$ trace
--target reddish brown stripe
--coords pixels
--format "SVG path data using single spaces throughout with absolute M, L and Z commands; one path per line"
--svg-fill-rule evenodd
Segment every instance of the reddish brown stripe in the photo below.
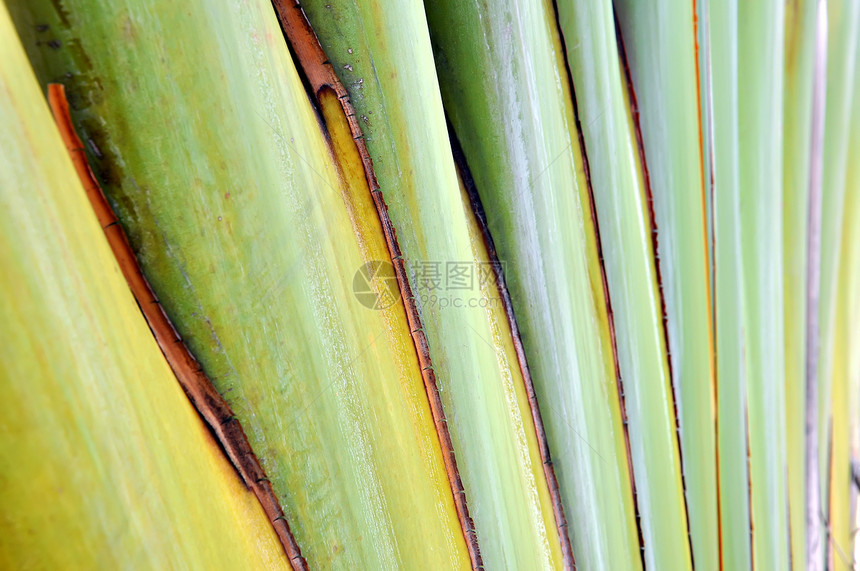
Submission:
M 713 403 L 715 411 L 718 397 L 717 391 L 715 330 L 716 331 L 713 300 L 715 287 L 713 270 L 715 263 L 711 258 L 713 251 L 713 232 L 709 237 L 708 232 L 709 225 L 706 205 L 709 199 L 705 178 L 704 116 L 701 101 L 702 72 L 699 60 L 700 51 L 699 38 L 699 29 L 702 24 L 699 20 L 697 0 L 692 0 L 693 28 L 693 36 L 695 51 L 697 101 L 699 146 L 700 152 L 703 225 L 706 267 L 711 269 L 707 272 L 708 278 L 708 286 L 707 295 L 709 311 L 708 315 L 709 321 L 708 328 L 712 375 L 711 379 Z M 716 481 L 717 533 L 719 560 L 719 569 L 723 570 L 722 529 L 722 514 L 720 498 L 721 494 L 719 472 L 719 435 L 718 414 L 714 415 L 715 433 L 715 451 Z M 713 185 L 713 164 L 711 152 L 707 158 L 711 166 L 711 189 Z M 711 250 L 706 246 L 711 241 Z
M 750 507 L 750 531 L 749 535 L 750 547 L 750 553 L 751 571 L 756 571 L 755 557 L 754 553 L 755 545 L 753 540 L 755 533 L 754 517 L 752 508 L 753 488 L 751 473 L 751 454 L 750 443 L 749 420 L 749 410 L 745 403 L 744 410 L 745 420 L 744 418 L 746 442 L 746 471 L 748 479 L 748 504 Z
M 483 564 L 473 520 L 469 514 L 464 488 L 458 470 L 446 418 L 444 413 L 427 341 L 408 279 L 394 227 L 388 215 L 388 209 L 375 175 L 371 158 L 368 152 L 360 126 L 346 90 L 336 75 L 302 9 L 297 0 L 273 0 L 273 5 L 278 16 L 283 30 L 315 99 L 319 102 L 319 95 L 324 88 L 331 89 L 337 94 L 361 158 L 365 174 L 379 218 L 400 289 L 405 311 L 421 369 L 424 384 L 441 449 L 455 506 L 466 543 L 473 569 L 483 568 Z
M 291 532 L 283 511 L 261 466 L 251 447 L 243 430 L 230 407 L 217 391 L 176 331 L 157 299 L 141 270 L 125 234 L 94 175 L 87 161 L 83 146 L 73 127 L 63 85 L 51 83 L 48 87 L 49 101 L 59 130 L 74 166 L 121 270 L 165 358 L 189 399 L 208 425 L 246 485 L 256 496 L 273 526 L 294 570 L 307 570 L 307 565 Z

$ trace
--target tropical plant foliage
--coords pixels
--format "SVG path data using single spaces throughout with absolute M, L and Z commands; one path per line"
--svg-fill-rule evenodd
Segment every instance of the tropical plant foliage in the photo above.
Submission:
M 0 430 L 0 565 L 4 568 L 309 568 L 853 569 L 857 536 L 860 440 L 860 3 L 855 0 L 614 0 L 302 0 L 7 0 L 0 7 L 0 381 L 5 392 Z M 77 138 L 63 124 L 61 87 L 50 87 L 59 130 L 45 99 L 50 84 L 63 84 Z

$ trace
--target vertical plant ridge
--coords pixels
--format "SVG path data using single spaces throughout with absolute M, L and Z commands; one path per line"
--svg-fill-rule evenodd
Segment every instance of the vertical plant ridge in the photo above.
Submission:
M 824 533 L 821 520 L 823 514 L 821 492 L 819 397 L 818 379 L 820 342 L 819 331 L 819 305 L 821 270 L 821 233 L 823 166 L 827 69 L 828 24 L 827 13 L 827 0 L 816 0 L 816 25 L 815 25 L 809 156 L 810 162 L 808 185 L 808 207 L 806 253 L 807 262 L 806 283 L 806 309 L 805 348 L 806 356 L 804 380 L 805 410 L 805 507 L 806 556 L 804 563 L 809 571 L 817 571 L 824 568 L 825 556 L 822 540 Z
M 703 207 L 702 229 L 704 233 L 705 257 L 707 270 L 708 330 L 712 375 L 712 408 L 714 412 L 714 451 L 717 540 L 718 560 L 717 565 L 720 570 L 724 569 L 721 494 L 719 476 L 720 457 L 719 444 L 719 417 L 717 413 L 718 391 L 717 381 L 718 377 L 716 351 L 715 272 L 716 258 L 715 254 L 713 220 L 713 135 L 711 105 L 710 48 L 707 5 L 709 0 L 691 0 L 693 4 L 692 10 L 696 58 L 695 59 L 696 81 L 700 155 L 702 164 L 701 175 L 701 187 Z
M 749 528 L 748 533 L 750 557 L 750 571 L 756 571 L 756 547 L 754 539 L 755 533 L 755 524 L 752 512 L 753 490 L 752 476 L 751 457 L 749 409 L 748 403 L 745 403 L 744 411 L 744 421 L 746 449 L 746 456 L 745 461 L 747 481 L 747 492 L 746 499 L 750 507 L 749 512 Z
M 713 297 L 713 281 L 711 270 L 713 263 L 712 251 L 708 248 L 712 234 L 709 230 L 710 220 L 708 213 L 709 195 L 706 181 L 711 170 L 707 166 L 710 159 L 710 153 L 706 145 L 707 138 L 705 134 L 706 128 L 702 102 L 707 98 L 702 89 L 702 81 L 706 76 L 701 68 L 702 53 L 707 53 L 707 46 L 701 47 L 699 36 L 700 30 L 704 30 L 706 39 L 707 25 L 701 25 L 699 13 L 699 7 L 704 3 L 697 0 L 691 0 L 692 4 L 695 63 L 696 89 L 697 99 L 700 103 L 697 107 L 699 154 L 702 165 L 701 174 L 701 185 L 702 203 L 705 207 L 702 212 L 702 230 L 706 247 L 705 258 L 708 271 L 707 292 L 708 306 L 712 307 Z M 711 315 L 709 312 L 708 332 L 712 367 L 715 366 L 713 353 L 714 349 L 713 331 Z M 712 382 L 713 398 L 716 399 L 716 383 Z
M 806 392 L 805 384 L 807 347 L 806 336 L 808 265 L 808 242 L 810 195 L 810 163 L 814 149 L 812 144 L 813 96 L 815 86 L 816 28 L 817 0 L 800 0 L 786 3 L 785 46 L 785 71 L 783 163 L 783 246 L 785 259 L 784 274 L 785 363 L 787 476 L 789 500 L 789 532 L 792 566 L 806 562 L 806 460 L 805 451 Z
M 326 53 L 354 104 L 397 237 L 428 343 L 463 486 L 469 499 L 469 511 L 479 535 L 482 559 L 489 567 L 561 566 L 563 557 L 529 406 L 509 332 L 502 336 L 499 331 L 509 329 L 497 293 L 482 288 L 481 294 L 494 299 L 489 307 L 451 305 L 462 295 L 450 286 L 447 269 L 467 263 L 482 267 L 478 228 L 470 228 L 471 214 L 456 175 L 434 63 L 428 16 L 434 5 L 423 6 L 420 1 L 368 0 L 308 0 L 301 3 Z
M 826 534 L 830 519 L 829 441 L 832 419 L 832 403 L 834 352 L 837 342 L 835 328 L 837 309 L 838 272 L 841 259 L 845 196 L 848 191 L 845 185 L 845 171 L 848 161 L 849 122 L 854 79 L 857 74 L 857 40 L 860 35 L 860 3 L 846 0 L 828 0 L 822 10 L 827 20 L 827 36 L 826 91 L 824 109 L 821 196 L 821 217 L 828 222 L 820 228 L 819 264 L 816 269 L 819 273 L 817 342 L 818 346 L 816 381 L 818 392 L 818 481 L 820 492 L 820 517 L 825 527 L 819 527 L 820 564 L 826 568 L 832 551 Z
M 751 537 L 748 412 L 746 401 L 746 333 L 741 320 L 744 302 L 740 266 L 741 245 L 739 232 L 738 113 L 738 92 L 737 1 L 708 2 L 708 35 L 711 48 L 707 66 L 712 94 L 709 110 L 711 146 L 712 208 L 714 299 L 714 335 L 716 351 L 717 389 L 717 440 L 720 456 L 718 471 L 721 519 L 721 561 L 725 569 L 750 569 L 753 563 L 750 553 Z
M 568 524 L 561 499 L 559 485 L 555 473 L 539 405 L 527 361 L 509 291 L 495 245 L 487 223 L 486 215 L 466 158 L 452 125 L 448 121 L 448 128 L 454 160 L 468 197 L 472 212 L 480 230 L 483 241 L 488 253 L 498 291 L 501 297 L 505 314 L 512 333 L 512 339 L 529 402 L 535 432 L 537 436 L 542 462 L 550 493 L 557 530 L 566 568 L 575 570 L 576 564 L 568 533 Z
M 388 215 L 388 209 L 375 175 L 372 160 L 368 152 L 362 131 L 346 90 L 336 75 L 317 38 L 298 0 L 272 0 L 274 9 L 280 21 L 285 36 L 297 58 L 298 68 L 302 70 L 313 91 L 313 96 L 321 106 L 320 96 L 323 89 L 330 89 L 335 93 L 346 118 L 361 159 L 364 172 L 385 236 L 409 324 L 410 331 L 421 368 L 421 372 L 443 456 L 454 502 L 467 546 L 473 570 L 484 568 L 474 523 L 469 513 L 464 487 L 461 480 L 430 354 L 430 350 L 405 269 L 404 259 L 397 240 L 396 231 Z
M 609 291 L 600 230 L 596 209 L 587 150 L 584 137 L 573 78 L 564 34 L 561 24 L 557 0 L 552 0 L 555 23 L 560 43 L 568 85 L 570 90 L 577 138 L 581 150 L 588 201 L 588 215 L 594 228 L 595 244 L 600 271 L 603 299 L 605 303 L 615 376 L 615 385 L 618 394 L 627 465 L 633 501 L 634 516 L 638 539 L 641 565 L 645 569 L 645 548 L 639 504 L 630 443 L 629 425 L 624 388 L 624 383 L 619 365 L 614 315 Z
M 831 419 L 831 451 L 829 457 L 829 498 L 825 498 L 829 505 L 829 516 L 827 521 L 828 547 L 828 569 L 846 571 L 856 568 L 860 554 L 857 524 L 857 492 L 860 488 L 860 467 L 856 459 L 859 433 L 856 412 L 860 409 L 857 405 L 860 386 L 860 360 L 856 349 L 860 344 L 860 306 L 857 302 L 860 289 L 860 196 L 857 174 L 860 165 L 857 161 L 860 138 L 858 127 L 860 123 L 860 90 L 860 74 L 855 73 L 850 116 L 850 129 L 845 177 L 844 218 L 838 274 L 837 305 L 840 309 L 837 313 L 834 325 L 832 414 Z
M 644 543 L 645 566 L 684 568 L 691 566 L 687 522 L 671 383 L 667 363 L 662 307 L 654 264 L 653 238 L 645 188 L 645 174 L 637 146 L 632 105 L 619 50 L 614 12 L 611 2 L 568 2 L 559 4 L 561 25 L 566 35 L 568 62 L 573 80 L 579 88 L 577 98 L 585 144 L 589 152 L 589 167 L 597 216 L 600 222 L 606 274 L 612 300 L 620 373 L 625 382 L 625 402 L 631 425 L 629 433 Z
M 650 177 L 639 118 L 640 113 L 627 59 L 623 38 L 616 14 L 615 21 L 616 36 L 618 41 L 619 57 L 627 90 L 626 94 L 630 107 L 630 115 L 632 122 L 638 154 L 642 170 L 646 208 L 651 229 L 651 246 L 658 293 L 662 315 L 662 332 L 666 355 L 666 361 L 670 386 L 674 387 L 671 392 L 673 413 L 675 426 L 675 436 L 681 468 L 680 472 L 687 528 L 687 537 L 691 563 L 694 567 L 692 536 L 689 525 L 689 508 L 687 500 L 687 489 L 683 458 L 683 452 L 681 440 L 680 420 L 677 403 L 678 399 L 676 384 L 674 380 L 672 358 L 671 360 L 668 326 L 668 316 L 661 269 L 659 262 L 658 233 Z
M 644 186 L 654 235 L 652 241 L 663 316 L 663 323 L 682 474 L 689 540 L 695 568 L 715 570 L 719 559 L 714 410 L 713 344 L 710 305 L 710 269 L 703 137 L 698 6 L 696 2 L 640 1 L 617 0 L 615 13 L 630 90 L 635 94 L 637 140 L 648 175 Z
M 297 571 L 307 570 L 307 564 L 292 534 L 284 513 L 268 479 L 249 443 L 243 428 L 226 402 L 214 387 L 199 363 L 189 350 L 167 316 L 142 272 L 125 234 L 92 171 L 84 153 L 84 148 L 72 125 L 64 88 L 61 84 L 49 84 L 48 98 L 59 131 L 82 185 L 120 268 L 166 360 L 189 399 L 210 428 L 244 483 L 255 495 L 273 526 L 292 567 Z
M 670 386 L 674 388 L 671 393 L 674 424 L 674 437 L 676 441 L 680 466 L 683 468 L 683 452 L 680 435 L 680 422 L 671 356 L 668 333 L 668 315 L 662 273 L 659 263 L 658 236 L 659 232 L 654 209 L 654 204 L 649 167 L 646 159 L 640 123 L 640 110 L 628 63 L 622 34 L 616 17 L 615 24 L 623 81 L 626 87 L 625 98 L 629 107 L 628 111 L 641 168 L 644 197 L 650 230 L 652 259 L 661 312 L 662 338 L 665 348 L 666 364 Z M 687 525 L 686 535 L 689 548 L 691 566 L 694 566 L 691 534 L 689 527 L 689 510 L 686 499 L 687 489 L 685 471 L 681 469 L 682 494 Z
M 586 173 L 554 8 L 550 2 L 492 2 L 463 4 L 451 1 L 426 3 L 443 100 L 472 170 L 500 256 L 510 265 L 505 270 L 530 369 L 540 402 L 571 529 L 570 535 L 578 566 L 639 569 L 641 558 L 627 455 L 598 250 L 591 218 Z M 477 44 L 488 46 L 481 58 L 470 57 L 467 46 Z M 482 127 L 493 134 L 482 135 Z
M 722 571 L 725 567 L 723 528 L 723 511 L 720 472 L 720 449 L 719 380 L 717 345 L 717 311 L 716 307 L 717 293 L 716 268 L 717 264 L 715 223 L 714 160 L 713 91 L 711 61 L 711 47 L 709 13 L 709 0 L 692 0 L 695 33 L 697 93 L 699 102 L 698 106 L 702 171 L 702 186 L 705 241 L 707 266 L 709 318 L 708 334 L 710 338 L 712 373 L 713 371 L 712 396 L 714 435 L 714 453 L 716 510 L 717 528 L 718 569 Z
M 787 501 L 785 419 L 785 375 L 783 261 L 783 222 L 781 218 L 783 162 L 782 147 L 773 143 L 782 137 L 784 98 L 785 3 L 781 0 L 769 0 L 755 3 L 738 2 L 737 23 L 738 69 L 738 127 L 739 219 L 741 272 L 744 297 L 742 324 L 745 332 L 746 383 L 750 445 L 751 515 L 755 528 L 753 558 L 755 569 L 787 568 L 789 551 Z

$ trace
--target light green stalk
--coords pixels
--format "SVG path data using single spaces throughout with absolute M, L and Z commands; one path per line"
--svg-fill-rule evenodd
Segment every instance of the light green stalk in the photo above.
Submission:
M 784 137 L 783 142 L 783 222 L 784 282 L 786 429 L 788 494 L 792 562 L 806 562 L 806 456 L 805 452 L 806 388 L 807 276 L 808 226 L 810 191 L 810 155 L 814 152 L 812 138 L 813 84 L 813 66 L 815 53 L 817 0 L 803 0 L 798 2 L 786 2 Z
M 711 57 L 709 61 L 712 91 L 711 131 L 713 140 L 713 163 L 714 299 L 717 387 L 717 443 L 719 458 L 721 561 L 725 569 L 750 570 L 751 566 L 747 402 L 746 392 L 747 366 L 744 350 L 746 335 L 743 325 L 744 298 L 741 265 L 738 102 L 738 3 L 734 0 L 723 2 L 709 2 L 708 20 Z
M 695 5 L 699 102 L 700 114 L 702 168 L 703 168 L 705 220 L 709 267 L 711 325 L 713 330 L 713 322 L 715 298 L 714 257 L 713 166 L 713 160 L 712 89 L 710 64 L 711 58 L 711 47 L 709 18 L 710 0 L 696 0 Z M 716 354 L 712 358 L 714 370 L 715 418 L 717 413 L 716 406 Z M 712 348 L 715 354 L 716 341 L 712 336 Z
M 743 2 L 738 4 L 738 128 L 740 240 L 741 266 L 744 296 L 743 308 L 744 350 L 747 367 L 746 385 L 748 406 L 753 568 L 758 569 L 786 569 L 789 563 L 786 470 L 783 254 L 782 185 L 782 137 L 784 70 L 784 0 L 767 0 L 762 2 Z

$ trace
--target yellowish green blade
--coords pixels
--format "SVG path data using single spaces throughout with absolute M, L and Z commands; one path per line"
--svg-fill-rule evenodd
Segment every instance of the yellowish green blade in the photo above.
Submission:
M 738 2 L 734 0 L 708 2 L 709 58 L 710 82 L 712 87 L 710 132 L 712 137 L 714 264 L 714 314 L 717 384 L 717 446 L 719 457 L 718 475 L 720 516 L 721 561 L 724 569 L 751 570 L 747 400 L 746 393 L 747 370 L 744 345 L 746 337 L 742 322 L 744 297 L 741 267 L 738 95 Z
M 60 77 L 68 86 L 73 112 L 94 164 L 155 290 L 180 333 L 239 418 L 283 506 L 300 547 L 312 568 L 464 568 L 468 559 L 410 334 L 394 281 L 376 273 L 372 260 L 386 261 L 387 252 L 367 188 L 341 183 L 341 174 L 355 181 L 347 165 L 334 161 L 291 59 L 270 2 L 166 2 L 143 0 L 130 4 L 69 0 L 59 12 L 47 1 L 16 3 L 17 22 L 43 82 Z
M 813 93 L 817 0 L 786 3 L 785 26 L 785 71 L 783 165 L 783 222 L 785 354 L 786 435 L 788 494 L 791 558 L 797 562 L 806 562 L 806 447 L 805 440 L 806 406 L 805 392 L 806 370 L 808 220 L 809 216 L 810 157 L 813 151 L 812 132 Z
M 438 87 L 424 9 L 417 0 L 312 0 L 301 3 L 329 58 L 351 96 L 403 254 L 425 330 L 459 468 L 486 568 L 554 568 L 561 565 L 561 550 L 551 505 L 547 503 L 546 482 L 534 439 L 523 436 L 535 430 L 516 382 L 518 364 L 500 357 L 494 312 L 498 299 L 485 297 L 474 288 L 486 268 L 475 267 L 468 220 L 462 204 Z M 465 275 L 474 277 L 472 284 L 460 280 Z
M 677 410 L 692 558 L 697 569 L 719 569 L 719 516 L 718 512 L 715 385 L 710 304 L 710 267 L 705 198 L 698 68 L 696 12 L 695 2 L 622 0 L 615 4 L 633 88 L 638 106 L 638 116 L 651 193 L 656 233 L 656 252 L 666 317 L 669 362 Z
M 822 502 L 823 522 L 829 521 L 828 510 L 829 497 L 831 433 L 834 365 L 836 337 L 835 330 L 837 315 L 844 310 L 837 305 L 843 222 L 846 190 L 845 179 L 851 107 L 857 63 L 858 39 L 860 32 L 860 3 L 840 0 L 827 0 L 828 35 L 827 91 L 824 139 L 822 193 L 822 217 L 820 263 L 819 342 L 818 381 L 819 479 Z M 826 546 L 827 536 L 822 535 L 819 541 L 824 545 L 818 556 L 825 557 L 831 550 Z
M 67 154 L 5 8 L 0 6 L 0 124 L 0 296 L 0 385 L 5 396 L 0 403 L 0 465 L 2 469 L 0 532 L 0 567 L 10 569 L 181 568 L 220 569 L 228 568 L 289 569 L 289 563 L 257 499 L 248 491 L 188 401 L 168 367 L 119 270 Z
M 856 533 L 852 522 L 851 503 L 852 479 L 851 414 L 858 415 L 857 409 L 852 410 L 850 405 L 851 377 L 851 356 L 860 345 L 859 326 L 852 319 L 857 313 L 851 311 L 852 287 L 857 287 L 860 269 L 860 188 L 856 187 L 845 194 L 844 213 L 844 226 L 836 303 L 838 308 L 834 323 L 832 394 L 830 434 L 830 447 L 828 461 L 829 486 L 828 511 L 827 550 L 828 568 L 837 571 L 850 571 L 856 568 L 853 562 L 853 545 Z
M 856 531 L 860 526 L 860 486 L 857 482 L 860 477 L 860 351 L 855 350 L 860 344 L 860 245 L 860 175 L 860 73 L 855 73 L 855 84 L 852 105 L 848 158 L 846 176 L 846 203 L 844 224 L 846 229 L 843 241 L 843 258 L 845 267 L 853 267 L 849 277 L 845 278 L 847 285 L 846 301 L 839 300 L 840 313 L 846 314 L 848 328 L 847 335 L 844 341 L 849 348 L 847 354 L 847 395 L 844 402 L 848 409 L 848 447 L 851 458 L 854 481 L 854 488 L 849 494 L 850 499 L 849 510 L 853 507 L 854 513 L 849 513 L 849 520 L 852 524 L 849 543 L 843 547 L 849 555 L 853 553 L 854 561 L 860 560 L 860 540 Z
M 737 48 L 738 58 L 737 95 L 740 249 L 743 296 L 743 354 L 746 361 L 746 381 L 749 454 L 753 568 L 758 569 L 786 569 L 789 563 L 786 474 L 784 327 L 782 185 L 782 128 L 783 114 L 785 9 L 783 0 L 766 0 L 761 2 L 739 2 L 737 13 Z
M 830 441 L 826 469 L 828 476 L 829 497 L 821 500 L 828 504 L 828 543 L 826 551 L 828 569 L 843 571 L 855 570 L 854 548 L 857 532 L 851 511 L 852 479 L 852 457 L 860 458 L 858 423 L 860 408 L 856 404 L 856 392 L 860 382 L 860 370 L 856 366 L 860 344 L 859 294 L 860 286 L 860 179 L 858 175 L 860 152 L 860 74 L 855 70 L 852 85 L 847 86 L 850 118 L 843 116 L 847 126 L 844 193 L 841 247 L 836 267 L 837 277 L 833 337 Z M 860 47 L 855 36 L 854 52 Z

